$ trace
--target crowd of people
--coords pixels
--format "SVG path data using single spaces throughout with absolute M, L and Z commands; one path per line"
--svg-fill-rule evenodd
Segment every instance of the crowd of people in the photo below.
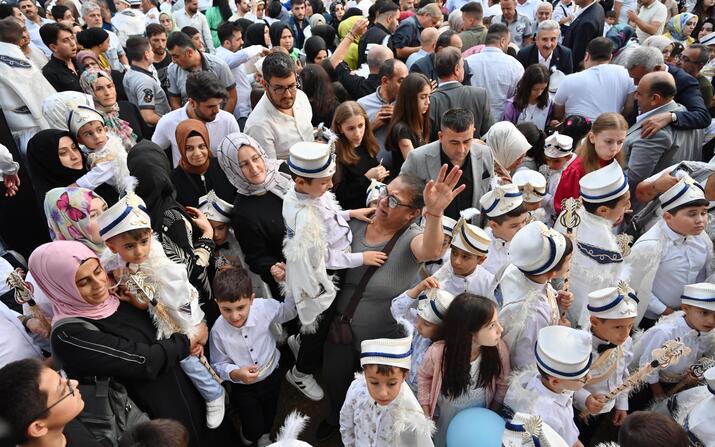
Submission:
M 5 0 L 0 6 L 0 366 L 0 438 L 16 446 L 150 447 L 343 445 L 348 447 L 479 446 L 715 446 L 715 210 L 714 148 L 715 2 L 711 0 L 348 0 Z

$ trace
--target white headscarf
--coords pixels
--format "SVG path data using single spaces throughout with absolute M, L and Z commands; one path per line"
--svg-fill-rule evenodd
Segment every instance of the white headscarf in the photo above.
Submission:
M 240 132 L 235 132 L 225 137 L 220 143 L 216 153 L 219 164 L 225 173 L 229 181 L 236 187 L 239 194 L 247 196 L 260 195 L 270 191 L 282 199 L 290 188 L 292 183 L 290 175 L 281 172 L 277 169 L 283 161 L 267 158 L 266 153 L 255 139 Z M 239 151 L 242 146 L 249 146 L 255 149 L 258 154 L 264 161 L 266 174 L 264 182 L 258 185 L 250 183 L 245 177 L 239 165 Z
M 47 121 L 50 129 L 68 130 L 68 118 L 70 111 L 76 109 L 79 105 L 94 108 L 94 101 L 92 96 L 80 92 L 72 91 L 64 91 L 48 96 L 42 103 L 43 114 Z
M 516 127 L 513 123 L 506 121 L 494 123 L 485 136 L 486 142 L 491 149 L 495 160 L 505 171 L 531 148 L 531 145 L 520 131 Z

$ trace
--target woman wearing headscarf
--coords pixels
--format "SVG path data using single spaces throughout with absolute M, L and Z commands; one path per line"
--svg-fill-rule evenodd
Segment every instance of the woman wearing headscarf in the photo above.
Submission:
M 283 198 L 292 185 L 291 176 L 286 172 L 282 172 L 280 168 L 285 166 L 282 161 L 268 158 L 258 142 L 249 136 L 241 133 L 233 133 L 224 138 L 217 150 L 217 159 L 229 180 L 238 190 L 234 203 L 233 228 L 250 270 L 258 274 L 264 282 L 268 284 L 274 297 L 281 297 L 280 289 L 270 273 L 271 266 L 284 261 L 282 244 L 285 233 L 285 227 L 282 215 Z
M 159 21 L 161 25 L 166 31 L 167 35 L 175 31 L 178 31 L 178 27 L 176 26 L 174 18 L 170 12 L 161 12 L 159 16 Z
M 350 46 L 344 61 L 350 68 L 354 70 L 358 68 L 358 45 L 361 38 L 357 35 Z M 363 15 L 354 15 L 342 20 L 337 30 L 339 39 L 342 41 L 351 30 L 355 23 L 363 19 Z
M 511 175 L 518 166 L 520 165 L 531 145 L 520 131 L 516 127 L 513 123 L 506 121 L 502 121 L 494 124 L 489 130 L 485 136 L 486 144 L 491 148 L 494 159 L 494 171 L 503 183 L 511 182 Z
M 336 48 L 336 33 L 335 29 L 330 25 L 319 25 L 315 27 L 311 27 L 312 36 L 317 37 L 321 37 L 325 43 L 328 50 L 331 54 Z
M 139 141 L 143 139 L 143 129 L 145 125 L 138 108 L 133 104 L 127 101 L 117 101 L 117 96 L 113 79 L 104 71 L 94 67 L 83 72 L 80 78 L 80 84 L 84 92 L 93 96 L 95 108 L 105 119 L 105 123 L 111 133 L 120 138 L 124 147 L 128 151 Z
M 78 43 L 85 49 L 94 52 L 98 60 L 100 68 L 108 72 L 112 69 L 108 58 L 106 52 L 109 48 L 109 34 L 103 28 L 88 28 L 78 33 L 76 37 Z
M 294 36 L 290 27 L 284 22 L 275 22 L 270 25 L 269 31 L 272 47 L 282 47 L 288 52 L 293 61 L 297 61 L 300 57 L 300 52 L 298 49 L 293 47 L 294 41 Z
M 328 57 L 328 53 L 326 44 L 323 38 L 319 36 L 312 36 L 305 40 L 304 47 L 304 52 L 306 56 L 306 63 L 311 64 L 319 64 Z
M 208 269 L 215 245 L 213 238 L 213 230 L 205 215 L 195 208 L 182 206 L 176 199 L 176 191 L 171 180 L 171 165 L 165 153 L 153 142 L 145 140 L 136 145 L 128 154 L 127 163 L 131 175 L 137 178 L 138 184 L 135 191 L 145 202 L 154 232 L 158 236 L 167 255 L 174 262 L 185 265 L 190 283 L 199 291 L 200 303 L 211 324 L 218 317 L 218 311 L 212 295 L 208 277 Z M 212 306 L 206 306 L 210 301 Z
M 53 188 L 72 186 L 81 177 L 87 173 L 85 156 L 81 151 L 78 144 L 69 132 L 55 129 L 41 130 L 29 140 L 27 154 L 29 169 L 38 204 L 42 208 L 46 193 Z M 116 191 L 108 185 L 103 185 L 97 188 L 97 193 L 112 203 L 116 203 L 118 197 Z
M 698 22 L 698 16 L 694 14 L 685 12 L 674 16 L 668 21 L 667 25 L 668 31 L 663 34 L 663 36 L 681 44 L 686 47 L 695 42 L 695 38 L 691 36 Z
M 191 446 L 200 446 L 204 437 L 203 426 L 203 401 L 196 389 L 179 366 L 179 362 L 206 341 L 207 333 L 205 327 L 192 337 L 176 332 L 169 339 L 157 340 L 155 328 L 148 313 L 122 301 L 109 291 L 107 274 L 102 267 L 96 254 L 81 243 L 72 241 L 56 241 L 41 246 L 34 251 L 29 260 L 29 267 L 37 285 L 50 299 L 54 312 L 52 323 L 55 328 L 51 338 L 53 356 L 59 359 L 68 375 L 81 383 L 92 384 L 94 377 L 110 377 L 125 386 L 131 399 L 151 418 L 170 418 L 178 421 L 188 430 Z M 67 322 L 68 317 L 84 321 Z
M 260 45 L 266 47 L 270 47 L 271 43 L 268 25 L 265 22 L 261 21 L 252 24 L 248 27 L 244 36 L 244 47 L 247 47 L 255 45 Z
M 180 123 L 176 129 L 176 139 L 180 154 L 179 166 L 174 169 L 171 174 L 171 179 L 177 192 L 176 199 L 181 205 L 198 207 L 200 197 L 206 195 L 209 191 L 213 190 L 219 198 L 230 203 L 234 200 L 236 189 L 231 184 L 216 160 L 211 154 L 208 130 L 203 122 L 195 119 L 188 119 Z
M 83 71 L 88 69 L 95 68 L 101 69 L 99 58 L 96 53 L 90 50 L 83 50 L 78 52 L 75 59 Z M 128 100 L 123 85 L 123 80 L 124 74 L 117 70 L 112 69 L 106 72 L 111 75 L 114 82 L 117 93 L 117 99 L 122 100 Z

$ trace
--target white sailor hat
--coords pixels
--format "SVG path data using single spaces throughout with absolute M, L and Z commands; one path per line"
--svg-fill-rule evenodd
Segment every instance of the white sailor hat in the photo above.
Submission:
M 454 228 L 457 223 L 457 221 L 443 214 L 442 219 L 442 228 L 444 235 L 448 236 L 451 238 L 453 236 L 453 232 Z
M 439 289 L 432 289 L 420 295 L 418 305 L 417 315 L 430 323 L 440 325 L 442 324 L 448 308 L 455 297 L 453 294 L 447 291 Z
M 477 226 L 467 223 L 465 218 L 461 217 L 457 222 L 453 229 L 452 234 L 451 246 L 455 247 L 477 256 L 487 256 L 490 243 L 493 242 L 486 232 Z
M 615 159 L 611 163 L 601 168 L 582 177 L 579 182 L 581 198 L 586 202 L 595 203 L 603 203 L 617 198 L 624 194 L 628 189 L 628 182 L 619 163 Z
M 639 301 L 633 289 L 625 282 L 620 281 L 617 287 L 610 287 L 594 291 L 588 294 L 588 303 L 587 308 L 592 316 L 604 319 L 612 319 L 631 318 L 637 316 L 637 308 Z
M 145 203 L 139 196 L 132 192 L 128 192 L 124 197 L 97 217 L 97 224 L 99 228 L 99 234 L 102 240 L 106 241 L 117 235 L 131 230 L 140 229 L 151 229 L 151 221 L 147 211 Z
M 88 123 L 95 121 L 101 121 L 104 125 L 104 117 L 99 112 L 92 108 L 83 105 L 79 105 L 74 109 L 70 111 L 67 120 L 67 129 L 76 137 L 81 127 Z
M 688 175 L 684 175 L 678 182 L 659 197 L 661 204 L 661 210 L 665 212 L 693 201 L 705 199 L 703 187 Z
M 310 418 L 295 410 L 287 416 L 276 438 L 276 442 L 268 445 L 268 447 L 312 447 L 309 443 L 299 440 L 298 437 L 304 429 Z
M 411 368 L 412 340 L 411 336 L 395 339 L 383 338 L 379 339 L 365 340 L 361 342 L 361 348 L 360 363 L 362 367 L 371 364 L 393 366 L 409 370 Z
M 564 235 L 548 227 L 540 221 L 534 221 L 521 228 L 515 235 L 510 243 L 509 254 L 512 263 L 524 273 L 530 275 L 540 275 L 553 269 L 561 260 L 566 248 L 566 241 Z
M 207 195 L 200 197 L 198 202 L 199 208 L 206 216 L 208 220 L 225 223 L 230 222 L 232 217 L 233 205 L 223 200 L 217 196 L 212 189 Z
M 541 416 L 524 413 L 516 413 L 510 421 L 505 423 L 505 430 L 502 437 L 502 445 L 505 447 L 531 447 L 538 446 L 561 447 L 567 447 L 568 445 L 562 437 L 553 429 L 548 424 L 543 421 Z
M 368 206 L 373 202 L 380 199 L 380 193 L 381 189 L 386 187 L 386 185 L 372 178 L 370 184 L 366 191 L 366 206 Z
M 307 178 L 322 178 L 332 176 L 336 169 L 335 158 L 328 144 L 316 142 L 298 142 L 290 148 L 287 164 L 292 172 L 299 176 Z
M 523 201 L 530 203 L 540 203 L 546 194 L 546 178 L 539 172 L 527 169 L 522 169 L 514 174 L 512 178 L 512 182 L 517 185 L 523 196 Z
M 691 446 L 711 446 L 715 445 L 715 424 L 713 424 L 713 416 L 715 413 L 715 368 L 710 368 L 704 373 L 704 377 L 707 383 L 707 388 L 712 395 L 695 405 L 685 419 L 683 423 L 683 427 L 687 433 Z
M 706 46 L 715 45 L 715 32 L 711 32 L 703 37 L 704 38 L 701 38 L 699 43 Z
M 493 189 L 482 196 L 479 202 L 483 209 L 485 214 L 489 217 L 496 217 L 508 213 L 522 204 L 523 198 L 518 186 L 511 184 L 498 185 Z
M 558 325 L 544 327 L 539 331 L 535 350 L 537 366 L 548 375 L 565 380 L 575 380 L 585 377 L 590 369 L 592 358 L 592 335 L 588 332 Z
M 681 297 L 681 303 L 690 305 L 708 310 L 715 311 L 715 284 L 703 282 L 701 283 L 685 285 L 683 293 Z
M 559 158 L 571 155 L 573 150 L 573 138 L 567 135 L 560 134 L 555 132 L 545 139 L 544 148 L 544 153 L 547 157 L 554 158 Z

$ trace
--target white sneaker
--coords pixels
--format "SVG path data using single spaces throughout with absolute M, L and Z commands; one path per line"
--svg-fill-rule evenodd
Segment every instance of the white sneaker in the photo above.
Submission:
M 299 335 L 292 335 L 287 338 L 287 343 L 296 360 L 297 360 L 300 348 L 300 340 Z
M 270 439 L 270 435 L 271 434 L 265 433 L 258 439 L 257 443 L 256 443 L 258 447 L 266 447 L 272 443 Z
M 286 376 L 286 380 L 311 400 L 316 401 L 321 401 L 324 397 L 324 392 L 320 386 L 311 374 L 303 374 L 295 370 L 295 366 L 287 371 Z
M 225 394 L 222 394 L 220 397 L 212 401 L 206 402 L 206 423 L 208 428 L 212 429 L 216 428 L 220 426 L 224 418 L 225 414 Z

